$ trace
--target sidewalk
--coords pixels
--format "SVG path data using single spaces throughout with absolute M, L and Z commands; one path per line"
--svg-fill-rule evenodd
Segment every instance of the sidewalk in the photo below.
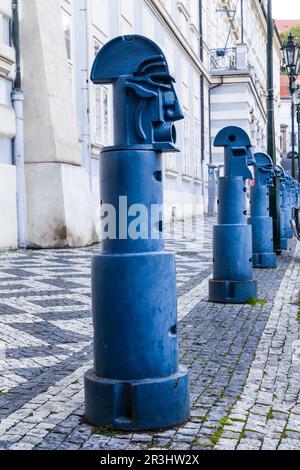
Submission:
M 212 449 L 286 449 L 300 449 L 300 318 L 299 305 L 300 247 L 293 244 L 291 250 L 281 256 L 276 270 L 256 270 L 255 275 L 260 287 L 259 298 L 261 302 L 255 305 L 226 306 L 207 302 L 208 279 L 212 272 L 211 257 L 211 232 L 214 219 L 205 218 L 198 223 L 196 240 L 191 240 L 192 226 L 188 232 L 186 241 L 181 239 L 181 223 L 175 226 L 175 240 L 167 242 L 167 248 L 177 252 L 178 308 L 181 360 L 190 370 L 192 420 L 184 426 L 173 430 L 148 433 L 117 433 L 111 430 L 89 426 L 84 420 L 83 374 L 92 364 L 92 329 L 90 309 L 90 257 L 96 248 L 72 250 L 15 252 L 0 253 L 0 449 Z

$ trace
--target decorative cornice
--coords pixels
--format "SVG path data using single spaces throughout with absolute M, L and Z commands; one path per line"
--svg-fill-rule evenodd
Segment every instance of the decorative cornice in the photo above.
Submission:
M 167 177 L 171 179 L 175 179 L 174 180 L 178 178 L 179 173 L 178 171 L 173 169 L 168 169 L 168 167 L 165 171 L 166 178 Z
M 187 58 L 193 62 L 193 64 L 205 78 L 207 82 L 211 83 L 211 79 L 209 71 L 206 68 L 204 64 L 197 55 L 183 35 L 179 28 L 174 21 L 166 9 L 163 5 L 159 0 L 145 0 L 145 2 L 153 12 L 169 31 L 173 36 L 176 40 L 179 46 L 183 51 L 186 54 Z
M 7 77 L 12 71 L 12 66 L 15 62 L 15 56 L 14 49 L 4 44 L 0 44 L 0 75 Z
M 184 173 L 182 173 L 181 178 L 182 176 L 182 181 L 186 182 L 187 183 L 191 183 L 193 181 L 193 177 L 191 175 Z
M 177 7 L 180 12 L 183 13 L 187 21 L 190 19 L 190 15 L 185 6 L 183 2 L 182 1 L 178 1 L 177 3 Z
M 203 180 L 199 177 L 195 176 L 194 179 L 194 184 L 198 186 L 201 186 L 203 182 Z
M 266 121 L 267 119 L 267 114 L 261 99 L 254 84 L 253 79 L 249 73 L 238 73 L 234 74 L 235 73 L 228 75 L 223 75 L 222 78 L 223 80 L 222 85 L 229 84 L 238 84 L 247 83 L 250 85 L 253 94 L 264 118 Z M 238 77 L 238 82 L 237 80 Z M 220 82 L 215 82 L 218 83 Z

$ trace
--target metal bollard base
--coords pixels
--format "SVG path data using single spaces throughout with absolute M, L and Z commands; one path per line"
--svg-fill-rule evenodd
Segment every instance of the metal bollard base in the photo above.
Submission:
M 257 253 L 259 254 L 254 253 L 253 256 L 253 264 L 254 268 L 263 268 L 261 269 L 268 268 L 276 268 L 277 266 L 277 258 L 275 253 Z
M 257 283 L 255 280 L 245 281 L 229 281 L 215 280 L 211 279 L 209 282 L 209 302 L 232 304 L 246 303 L 257 297 Z
M 179 366 L 178 372 L 168 377 L 126 381 L 122 381 L 97 377 L 92 369 L 85 374 L 85 412 L 87 420 L 92 424 L 99 426 L 109 426 L 117 430 L 129 431 L 152 430 L 171 427 L 184 423 L 189 420 L 190 414 L 188 372 L 184 367 Z
M 92 259 L 92 286 L 94 338 L 94 368 L 85 375 L 86 417 L 90 423 L 122 430 L 141 430 L 163 428 L 181 424 L 189 418 L 189 391 L 187 370 L 178 367 L 178 341 L 176 303 L 176 278 L 174 254 L 165 252 L 109 254 L 95 255 Z

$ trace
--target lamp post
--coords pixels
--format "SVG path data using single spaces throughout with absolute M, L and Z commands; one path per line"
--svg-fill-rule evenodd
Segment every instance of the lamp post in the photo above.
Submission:
M 296 115 L 297 119 L 298 131 L 298 174 L 298 182 L 300 182 L 300 85 L 298 85 L 296 91 L 294 95 L 295 99 Z
M 273 54 L 273 45 L 274 27 L 272 13 L 272 0 L 268 0 L 267 5 L 267 44 L 266 53 L 267 75 L 267 151 L 272 160 L 274 165 L 276 165 L 275 127 L 274 110 L 274 82 L 273 71 L 274 67 Z M 274 185 L 269 189 L 270 199 L 270 214 L 273 220 L 273 229 L 274 251 L 278 254 L 282 252 L 280 242 L 281 242 L 280 233 L 281 220 L 280 215 L 280 182 L 279 178 L 274 178 Z
M 287 71 L 289 79 L 289 89 L 291 96 L 291 118 L 292 150 L 292 175 L 294 179 L 296 175 L 295 154 L 295 106 L 294 102 L 293 95 L 295 91 L 295 83 L 299 70 L 300 61 L 299 60 L 299 46 L 296 41 L 295 37 L 291 34 L 289 34 L 287 42 L 282 46 L 282 51 L 283 51 L 285 67 Z

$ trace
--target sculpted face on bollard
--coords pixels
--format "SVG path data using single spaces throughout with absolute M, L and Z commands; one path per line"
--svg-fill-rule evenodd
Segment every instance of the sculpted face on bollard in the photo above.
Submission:
M 253 177 L 249 167 L 256 165 L 255 159 L 251 149 L 251 143 L 248 135 L 244 130 L 235 126 L 228 126 L 220 131 L 215 138 L 214 146 L 219 147 L 224 147 L 225 151 L 224 166 L 224 176 L 241 176 L 247 179 L 252 179 Z
M 161 144 L 164 151 L 164 145 L 170 144 L 172 146 L 176 144 L 176 131 L 174 123 L 184 118 L 174 87 L 174 80 L 170 74 L 164 56 L 156 56 L 142 62 L 132 76 L 127 78 L 126 82 L 127 96 L 128 103 L 134 118 L 136 135 L 146 143 L 151 142 L 158 148 Z M 130 95 L 127 90 L 132 90 L 135 96 Z
M 267 154 L 261 153 L 257 153 L 254 155 L 256 163 L 255 170 L 255 177 L 256 183 L 261 185 L 265 185 L 269 187 L 273 186 L 273 179 L 275 175 L 275 169 L 273 163 L 271 159 Z
M 174 86 L 175 81 L 169 70 L 166 58 L 161 49 L 149 39 L 137 35 L 119 37 L 106 44 L 101 50 L 96 58 L 92 73 L 92 81 L 97 84 L 112 83 L 114 91 L 114 111 L 115 145 L 138 145 L 151 146 L 154 150 L 171 152 L 176 150 L 176 131 L 174 123 L 184 118 Z

